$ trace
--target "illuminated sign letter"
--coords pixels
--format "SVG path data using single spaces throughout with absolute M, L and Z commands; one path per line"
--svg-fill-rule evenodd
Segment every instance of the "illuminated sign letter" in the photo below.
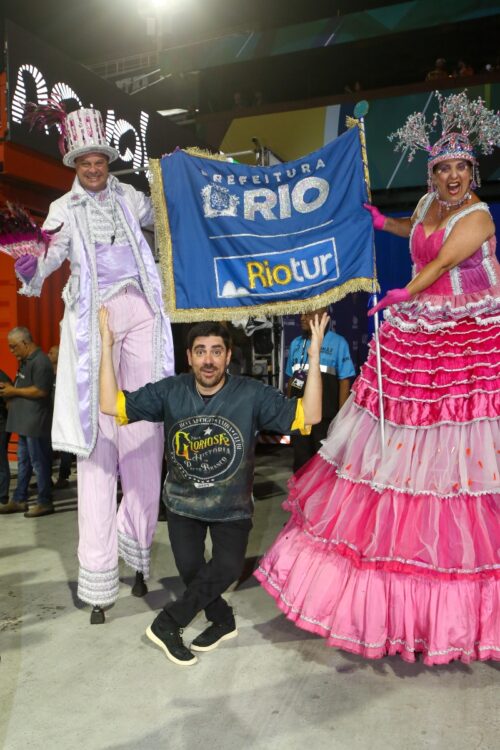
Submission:
M 120 119 L 116 121 L 113 132 L 113 136 L 114 144 L 120 154 L 120 158 L 127 163 L 132 161 L 135 168 L 139 168 L 142 164 L 142 144 L 137 130 L 127 121 L 123 119 Z M 120 147 L 120 142 L 123 136 L 129 132 L 133 133 L 135 141 L 135 147 L 133 153 L 127 145 L 124 154 Z
M 26 87 L 24 77 L 26 74 L 32 77 L 36 90 L 37 104 L 46 104 L 48 97 L 48 88 L 41 72 L 35 66 L 28 64 L 24 64 L 19 67 L 16 81 L 16 84 L 12 99 L 12 120 L 16 123 L 22 123 L 27 102 Z

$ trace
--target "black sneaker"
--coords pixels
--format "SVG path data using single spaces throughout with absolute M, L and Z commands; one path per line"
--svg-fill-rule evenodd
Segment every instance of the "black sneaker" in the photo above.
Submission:
M 197 661 L 197 657 L 191 653 L 189 649 L 184 644 L 181 636 L 182 630 L 169 618 L 169 628 L 162 629 L 161 635 L 155 620 L 147 629 L 146 634 L 149 639 L 163 650 L 169 660 L 181 666 L 187 666 L 194 665 Z
M 229 621 L 222 624 L 213 623 L 200 634 L 191 644 L 191 649 L 195 651 L 210 651 L 214 649 L 223 641 L 235 638 L 238 634 L 234 618 Z

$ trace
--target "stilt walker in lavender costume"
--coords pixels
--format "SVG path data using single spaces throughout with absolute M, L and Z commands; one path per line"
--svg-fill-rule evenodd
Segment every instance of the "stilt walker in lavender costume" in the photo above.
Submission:
M 152 254 L 140 228 L 154 223 L 149 198 L 108 173 L 108 164 L 120 155 L 106 142 L 101 115 L 94 109 L 82 109 L 66 114 L 58 104 L 50 104 L 45 107 L 31 107 L 27 119 L 33 125 L 58 124 L 62 133 L 60 141 L 64 164 L 75 168 L 76 176 L 70 191 L 52 203 L 43 229 L 53 231 L 46 257 L 23 256 L 15 262 L 16 273 L 23 282 L 20 294 L 39 296 L 45 279 L 68 258 L 72 273 L 63 292 L 65 311 L 62 326 L 52 434 L 53 449 L 77 454 L 78 483 L 79 561 L 78 598 L 92 606 L 91 623 L 104 623 L 104 608 L 114 603 L 119 593 L 118 555 L 137 572 L 132 594 L 142 596 L 148 591 L 145 582 L 149 575 L 150 549 L 158 515 L 163 439 L 161 426 L 141 422 L 119 430 L 113 419 L 100 413 L 98 405 L 98 373 L 100 354 L 98 315 L 100 304 L 106 303 L 115 333 L 114 362 L 122 388 L 132 390 L 173 373 L 173 350 L 170 324 L 163 311 L 161 285 Z M 124 496 L 117 514 L 116 501 L 118 471 Z
M 479 180 L 477 151 L 489 154 L 500 142 L 500 118 L 479 100 L 469 101 L 465 92 L 445 98 L 436 92 L 440 108 L 431 125 L 417 112 L 394 135 L 398 148 L 409 149 L 410 159 L 419 147 L 428 152 L 428 189 L 411 217 L 398 219 L 383 216 L 375 207 L 367 204 L 375 228 L 409 238 L 414 274 L 406 288 L 391 290 L 370 312 L 386 308 L 379 334 L 382 391 L 378 388 L 375 342 L 348 401 L 337 416 L 319 453 L 292 478 L 286 506 L 293 516 L 262 560 L 255 574 L 285 614 L 301 628 L 323 635 L 328 644 L 371 658 L 398 653 L 409 662 L 421 651 L 426 664 L 442 664 L 458 658 L 463 661 L 500 659 L 500 266 L 495 255 L 495 229 L 487 206 L 475 193 Z M 439 122 L 443 131 L 432 146 L 429 135 Z M 379 429 L 381 417 L 385 416 L 385 437 Z

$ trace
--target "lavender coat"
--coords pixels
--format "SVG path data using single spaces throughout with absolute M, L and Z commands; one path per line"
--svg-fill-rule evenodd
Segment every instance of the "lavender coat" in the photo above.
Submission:
M 36 273 L 31 282 L 23 284 L 20 293 L 29 296 L 39 296 L 45 279 L 68 258 L 71 266 L 71 275 L 62 293 L 65 304 L 65 312 L 62 323 L 52 431 L 53 449 L 74 453 L 86 459 L 95 447 L 98 425 L 98 374 L 100 354 L 100 339 L 98 327 L 99 296 L 95 252 L 90 233 L 88 203 L 91 199 L 75 177 L 72 189 L 51 204 L 43 229 L 54 229 L 62 224 L 61 230 L 54 234 L 45 258 L 39 260 Z M 174 373 L 173 348 L 170 324 L 163 310 L 161 285 L 152 253 L 139 227 L 154 223 L 150 201 L 144 194 L 110 176 L 108 180 L 108 188 L 115 191 L 117 203 L 123 214 L 125 228 L 139 272 L 142 290 L 155 316 L 154 328 L 152 382 Z

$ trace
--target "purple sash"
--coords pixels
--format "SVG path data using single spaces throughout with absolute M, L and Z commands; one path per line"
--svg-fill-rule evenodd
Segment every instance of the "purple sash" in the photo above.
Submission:
M 128 245 L 123 245 L 99 244 L 96 244 L 96 264 L 98 283 L 100 289 L 101 289 L 128 279 L 134 279 L 140 283 L 140 278 L 139 273 L 132 248 Z

